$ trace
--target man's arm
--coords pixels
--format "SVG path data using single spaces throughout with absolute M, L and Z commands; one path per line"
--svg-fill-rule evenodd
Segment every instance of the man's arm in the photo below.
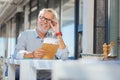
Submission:
M 56 54 L 56 57 L 59 59 L 67 59 L 68 57 L 69 52 L 67 48 L 66 47 L 66 46 L 62 38 L 62 33 L 60 31 L 60 26 L 58 20 L 54 19 L 56 20 L 53 20 L 55 24 L 53 25 L 50 21 L 49 23 L 51 27 L 56 34 L 56 36 L 58 40 L 59 48 Z
M 27 41 L 26 37 L 26 35 L 27 37 L 26 32 L 24 32 L 20 33 L 20 35 L 18 37 L 17 42 L 14 53 L 13 58 L 18 59 L 22 59 L 25 52 L 27 52 L 26 49 L 26 39 Z
M 57 37 L 60 50 L 61 49 L 65 49 L 66 47 L 66 46 L 62 38 L 62 35 L 58 35 Z
M 57 35 L 57 36 L 59 47 L 57 51 L 56 56 L 58 59 L 64 59 L 62 60 L 68 59 L 69 52 L 68 49 L 65 44 L 63 40 L 62 35 Z
M 25 52 L 23 56 L 25 58 L 34 58 L 34 52 Z
M 46 51 L 40 48 L 37 49 L 32 52 L 25 52 L 24 54 L 24 58 L 42 58 L 45 53 L 46 55 Z

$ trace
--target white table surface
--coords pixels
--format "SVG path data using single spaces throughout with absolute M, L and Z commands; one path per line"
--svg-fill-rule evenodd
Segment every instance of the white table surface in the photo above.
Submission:
M 57 60 L 47 60 L 33 59 L 29 59 L 15 60 L 10 59 L 5 61 L 8 63 L 8 80 L 15 80 L 15 71 L 16 65 L 19 65 L 20 67 L 20 80 L 36 80 L 37 76 L 36 72 L 37 73 L 36 71 L 39 70 L 51 70 L 52 68 L 52 64 Z

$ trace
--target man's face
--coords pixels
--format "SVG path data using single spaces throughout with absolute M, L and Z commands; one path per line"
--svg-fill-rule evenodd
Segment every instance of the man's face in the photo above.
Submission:
M 50 12 L 44 11 L 41 15 L 40 17 L 39 15 L 38 22 L 38 26 L 39 30 L 43 33 L 47 33 L 50 28 L 51 28 L 49 23 L 51 22 L 54 17 L 52 13 Z

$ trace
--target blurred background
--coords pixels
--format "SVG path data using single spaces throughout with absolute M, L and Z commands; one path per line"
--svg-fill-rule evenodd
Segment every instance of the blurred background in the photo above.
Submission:
M 82 54 L 91 54 L 89 55 L 103 54 L 103 48 L 102 50 L 103 43 L 105 43 L 109 44 L 111 40 L 115 42 L 114 55 L 118 58 L 120 58 L 120 13 L 120 7 L 119 5 L 120 1 L 118 0 L 0 0 L 0 55 L 1 59 L 0 61 L 2 62 L 2 59 L 6 58 L 10 58 L 14 51 L 15 46 L 17 42 L 17 38 L 19 34 L 20 33 L 25 30 L 35 28 L 37 25 L 37 16 L 39 12 L 42 8 L 52 8 L 56 10 L 59 16 L 59 21 L 61 26 L 61 30 L 63 34 L 63 38 L 70 52 L 69 55 L 69 59 L 78 59 L 80 58 Z M 1 62 L 0 64 L 0 65 L 2 69 L 2 63 Z

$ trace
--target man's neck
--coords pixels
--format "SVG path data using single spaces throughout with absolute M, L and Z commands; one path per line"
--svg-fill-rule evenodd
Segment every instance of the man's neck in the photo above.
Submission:
M 47 33 L 44 33 L 40 32 L 37 28 L 36 31 L 39 37 L 41 38 L 45 38 L 46 34 Z

